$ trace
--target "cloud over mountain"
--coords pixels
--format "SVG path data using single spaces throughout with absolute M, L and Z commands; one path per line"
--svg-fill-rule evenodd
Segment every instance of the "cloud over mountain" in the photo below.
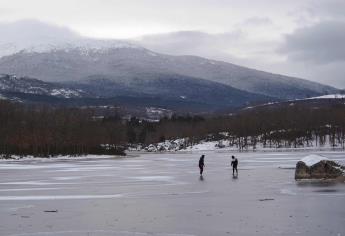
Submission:
M 336 62 L 340 62 L 345 61 L 345 47 L 342 45 L 345 41 L 345 22 L 339 21 L 329 21 L 315 24 L 308 27 L 304 27 L 298 29 L 292 33 L 286 36 L 286 40 L 281 48 L 281 52 L 287 55 L 292 60 L 310 61 L 311 62 L 321 64 L 326 64 Z

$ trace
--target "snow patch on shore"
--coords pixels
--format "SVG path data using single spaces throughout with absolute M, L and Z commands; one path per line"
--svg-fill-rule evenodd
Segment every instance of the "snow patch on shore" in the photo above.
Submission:
M 316 99 L 344 99 L 345 97 L 345 95 L 343 94 L 328 94 L 330 95 L 326 95 L 315 97 L 307 98 L 307 100 Z
M 58 160 L 78 160 L 97 159 L 107 159 L 119 157 L 120 156 L 110 155 L 92 155 L 72 156 L 62 156 L 64 155 L 58 156 L 42 157 L 26 156 L 22 156 L 12 155 L 8 158 L 5 158 L 0 155 L 0 162 L 3 161 L 7 162 L 7 161 L 26 160 L 44 161 L 53 160 L 51 161 Z M 27 167 L 22 167 L 25 168 Z
M 189 138 L 181 138 L 173 140 L 167 140 L 163 142 L 155 143 L 146 146 L 141 144 L 131 144 L 127 149 L 128 152 L 134 151 L 161 152 L 188 152 L 211 151 L 276 151 L 307 150 L 311 151 L 332 150 L 344 150 L 343 144 L 339 143 L 332 144 L 329 136 L 325 136 L 325 140 L 322 144 L 315 139 L 303 143 L 293 144 L 286 145 L 286 141 L 282 140 L 281 143 L 276 143 L 272 142 L 271 144 L 267 143 L 266 145 L 262 142 L 261 137 L 256 138 L 248 137 L 245 146 L 243 141 L 234 140 L 226 136 L 228 134 L 222 134 L 225 138 L 217 140 L 213 140 L 208 138 L 203 140 L 195 141 L 192 142 Z

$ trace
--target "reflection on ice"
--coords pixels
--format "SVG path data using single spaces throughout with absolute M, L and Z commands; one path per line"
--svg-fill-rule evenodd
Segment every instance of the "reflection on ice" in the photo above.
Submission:
M 137 177 L 132 177 L 130 178 L 146 181 L 169 181 L 175 179 L 171 176 L 139 176 Z
M 336 189 L 318 189 L 320 190 L 315 190 L 312 192 L 325 193 L 331 193 L 338 192 L 338 190 Z
M 345 191 L 344 184 L 339 184 L 334 182 L 328 181 L 330 182 L 320 181 L 306 181 L 302 183 L 300 182 L 296 182 L 298 183 L 294 185 L 288 184 L 290 188 L 285 188 L 280 190 L 280 193 L 286 195 L 291 195 L 312 196 L 345 196 Z
M 108 236 L 194 236 L 196 235 L 188 234 L 177 234 L 163 233 L 141 232 L 122 231 L 104 230 L 73 230 L 69 231 L 64 231 L 42 232 L 28 233 L 12 234 L 8 236 L 52 236 L 50 235 L 59 236 L 83 236 L 87 235 Z

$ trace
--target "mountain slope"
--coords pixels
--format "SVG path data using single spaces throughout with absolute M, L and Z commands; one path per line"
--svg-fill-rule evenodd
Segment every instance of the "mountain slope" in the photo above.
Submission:
M 86 80 L 70 83 L 72 87 L 85 91 L 93 96 L 102 97 L 126 96 L 139 97 L 147 96 L 151 97 L 153 96 L 186 102 L 190 102 L 204 104 L 220 108 L 229 107 L 241 107 L 251 103 L 255 103 L 274 100 L 271 98 L 266 96 L 250 93 L 227 86 L 220 83 L 210 81 L 191 77 L 171 74 L 153 74 L 151 75 L 146 75 L 151 78 L 146 80 L 139 77 L 126 80 L 126 82 L 119 82 L 115 79 L 111 77 L 107 77 L 99 75 L 91 76 Z
M 77 98 L 86 96 L 85 92 L 79 89 L 75 89 L 64 86 L 60 84 L 54 83 L 49 83 L 45 82 L 35 79 L 25 77 L 17 78 L 16 76 L 4 74 L 0 76 L 0 92 L 4 94 L 13 93 L 20 93 L 37 95 L 41 95 L 57 97 L 62 98 Z
M 115 82 L 123 84 L 127 84 L 136 79 L 147 81 L 151 80 L 161 75 L 165 75 L 165 77 L 174 76 L 197 78 L 216 82 L 249 92 L 282 99 L 288 99 L 303 98 L 309 96 L 317 96 L 329 93 L 336 93 L 338 89 L 305 80 L 278 75 L 250 69 L 224 62 L 215 61 L 193 56 L 172 56 L 155 53 L 146 49 L 129 45 L 122 45 L 118 47 L 113 47 L 99 48 L 91 46 L 57 49 L 40 52 L 26 51 L 22 51 L 18 53 L 0 58 L 0 73 L 6 73 L 32 77 L 47 81 L 74 81 L 88 79 L 90 76 L 99 75 L 111 78 Z
M 149 80 L 134 79 L 125 83 L 120 83 L 115 81 L 111 78 L 107 78 L 103 76 L 92 76 L 85 80 L 76 82 L 60 83 L 45 82 L 40 80 L 24 77 L 19 79 L 15 76 L 5 75 L 0 75 L 0 95 L 5 99 L 30 103 L 44 103 L 52 105 L 81 106 L 108 105 L 116 105 L 136 107 L 145 106 L 149 107 L 152 106 L 165 107 L 174 110 L 209 112 L 219 110 L 239 108 L 254 103 L 271 101 L 272 99 L 261 95 L 253 94 L 214 82 L 190 77 L 182 77 L 178 75 L 170 75 L 168 76 L 164 75 L 156 75 Z

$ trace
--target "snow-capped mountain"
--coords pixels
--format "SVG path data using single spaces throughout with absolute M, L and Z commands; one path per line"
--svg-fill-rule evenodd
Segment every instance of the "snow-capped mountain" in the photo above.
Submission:
M 111 48 L 139 48 L 139 46 L 129 42 L 121 40 L 100 40 L 83 37 L 67 28 L 52 25 L 34 20 L 25 20 L 11 23 L 0 23 L 0 57 L 15 54 L 20 52 L 35 53 L 40 53 L 61 50 L 69 51 L 77 48 L 86 55 L 91 51 L 99 50 L 100 51 L 105 51 Z
M 302 98 L 310 96 L 319 96 L 328 93 L 337 93 L 336 89 L 331 87 L 305 80 L 267 73 L 250 69 L 227 63 L 191 56 L 172 56 L 160 54 L 141 48 L 130 47 L 114 48 L 110 48 L 106 50 L 94 49 L 83 50 L 81 47 L 59 50 L 55 50 L 47 52 L 32 52 L 22 51 L 13 55 L 0 58 L 0 72 L 22 76 L 27 76 L 53 82 L 60 81 L 79 81 L 87 79 L 91 76 L 96 76 L 109 78 L 115 82 L 123 84 L 130 84 L 134 81 L 149 81 L 155 78 L 159 75 L 164 75 L 168 79 L 170 75 L 185 77 L 196 78 L 215 82 L 248 92 L 281 99 L 289 99 Z
M 56 50 L 45 52 L 30 52 L 24 51 L 0 58 L 0 72 L 22 76 L 27 76 L 53 82 L 60 81 L 77 81 L 84 80 L 92 76 L 108 77 L 115 82 L 122 82 L 130 85 L 134 80 L 147 81 L 151 80 L 159 75 L 168 78 L 172 75 L 186 76 L 216 82 L 249 92 L 282 99 L 289 99 L 302 98 L 310 96 L 318 96 L 329 93 L 335 93 L 338 91 L 334 88 L 305 80 L 267 73 L 246 68 L 228 63 L 210 60 L 203 58 L 191 56 L 172 56 L 160 54 L 141 48 L 129 47 L 101 49 L 89 49 L 85 51 L 81 47 Z
M 20 77 L 30 77 L 49 82 L 73 82 L 79 84 L 90 84 L 90 80 L 99 82 L 91 82 L 95 90 L 103 91 L 112 97 L 139 94 L 159 95 L 164 94 L 167 89 L 168 94 L 183 100 L 185 98 L 197 101 L 203 93 L 208 94 L 202 99 L 209 99 L 208 95 L 212 95 L 214 99 L 219 98 L 219 102 L 234 104 L 238 102 L 237 98 L 244 96 L 251 99 L 243 99 L 236 105 L 252 102 L 252 98 L 266 98 L 279 100 L 304 98 L 314 96 L 337 93 L 339 91 L 332 87 L 309 81 L 255 70 L 224 62 L 193 56 L 174 56 L 157 53 L 128 42 L 115 40 L 101 40 L 82 37 L 67 29 L 44 24 L 35 21 L 29 22 L 14 23 L 4 28 L 0 26 L 0 33 L 7 36 L 0 40 L 0 49 L 6 47 L 6 56 L 0 57 L 0 73 L 14 74 Z M 23 36 L 19 40 L 14 31 L 23 30 Z M 40 27 L 39 34 L 31 33 Z M 179 91 L 186 91 L 190 87 L 188 95 Z M 200 89 L 192 92 L 191 88 Z M 14 40 L 6 42 L 9 38 Z M 112 89 L 108 89 L 109 83 Z

